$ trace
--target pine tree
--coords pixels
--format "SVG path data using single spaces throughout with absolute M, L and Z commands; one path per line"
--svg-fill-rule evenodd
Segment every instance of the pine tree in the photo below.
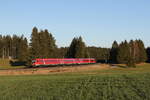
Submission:
M 30 50 L 30 58 L 33 59 L 41 57 L 40 56 L 40 47 L 39 43 L 40 45 L 39 40 L 39 35 L 38 30 L 35 26 L 32 31 L 31 37 Z
M 127 66 L 132 67 L 136 67 L 135 62 L 135 57 L 136 59 L 135 54 L 136 53 L 135 50 L 136 50 L 135 47 L 135 43 L 132 39 L 129 43 L 130 50 L 128 51 L 130 51 L 130 55 L 127 63 Z
M 39 58 L 46 58 L 47 54 L 48 50 L 47 52 L 48 49 L 47 44 L 47 40 L 46 42 L 47 38 L 43 30 L 42 29 L 39 33 Z
M 5 57 L 8 58 L 10 57 L 11 51 L 11 47 L 12 43 L 11 45 L 12 40 L 11 42 L 11 37 L 12 36 L 8 35 L 5 37 L 5 49 L 6 47 L 5 51 L 6 49 L 6 53 Z
M 150 48 L 149 46 L 146 50 L 147 56 L 148 57 L 147 62 L 150 62 Z
M 75 58 L 76 50 L 77 37 L 76 39 L 75 37 L 72 41 L 68 50 L 65 57 L 68 58 Z
M 73 39 L 69 48 L 66 55 L 67 58 L 88 58 L 89 56 L 89 54 L 85 44 L 82 39 L 82 37 L 78 37 L 80 38 L 75 38 Z
M 136 41 L 133 41 L 133 48 L 131 48 L 135 51 L 133 51 L 133 55 L 135 62 L 135 63 L 139 63 L 140 61 L 139 57 L 140 59 L 140 52 L 138 42 L 138 40 L 134 40 Z
M 84 42 L 83 41 L 81 35 L 77 40 L 76 49 L 75 47 L 76 53 L 75 54 L 75 58 L 83 58 L 87 57 L 88 59 L 88 53 Z
M 19 41 L 18 49 L 17 53 L 18 55 L 17 59 L 22 62 L 26 62 L 28 58 L 28 43 L 26 37 L 25 39 L 23 35 L 19 38 L 18 43 Z
M 119 45 L 119 46 L 117 58 L 117 62 L 123 64 L 127 64 L 130 58 L 130 52 L 129 43 L 128 45 L 127 41 L 123 42 Z
M 47 31 L 49 30 L 45 30 L 45 31 L 47 38 L 47 45 L 48 49 L 46 50 L 48 50 L 47 54 L 48 52 L 48 57 L 51 58 L 56 58 L 57 56 L 56 57 L 57 53 L 56 55 L 57 51 L 57 48 L 56 41 L 52 34 Z
M 138 40 L 139 52 L 140 50 L 139 55 L 139 63 L 144 62 L 147 60 L 147 56 L 146 51 L 144 44 L 142 40 Z
M 3 36 L 2 40 L 3 44 L 2 42 L 3 46 L 2 48 L 3 48 L 2 52 L 3 58 L 9 58 L 11 54 L 11 47 L 12 43 L 11 36 L 9 35 L 5 35 L 7 36 Z
M 112 47 L 110 51 L 110 61 L 113 63 L 117 63 L 117 59 L 118 51 L 118 45 L 117 41 L 114 41 L 112 45 Z
M 17 59 L 18 57 L 18 49 L 19 43 L 19 39 L 17 35 L 13 35 L 12 40 L 12 57 L 13 59 Z
M 55 43 L 55 40 L 51 33 L 48 32 L 48 30 L 43 30 L 45 31 L 41 30 L 39 33 L 39 41 L 40 45 L 39 43 L 40 47 L 40 58 L 53 58 L 56 56 L 55 52 L 56 54 L 57 47 Z
M 3 38 L 1 34 L 0 36 L 0 58 L 2 58 L 3 54 Z

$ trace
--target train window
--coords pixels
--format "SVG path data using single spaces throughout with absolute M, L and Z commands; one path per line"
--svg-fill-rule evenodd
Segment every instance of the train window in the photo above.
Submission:
M 32 63 L 35 63 L 36 61 L 37 60 L 32 60 Z
M 57 62 L 57 60 L 45 60 L 45 62 Z

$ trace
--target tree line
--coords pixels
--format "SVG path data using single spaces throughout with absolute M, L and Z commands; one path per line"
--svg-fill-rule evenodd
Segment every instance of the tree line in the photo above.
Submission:
M 113 42 L 112 47 L 110 51 L 110 59 L 111 63 L 127 64 L 129 66 L 133 66 L 134 68 L 135 64 L 136 64 L 140 63 L 145 62 L 147 61 L 147 57 L 148 53 L 147 55 L 146 51 L 143 41 L 139 39 L 140 40 L 130 40 L 130 42 L 127 42 L 126 40 L 122 42 L 119 45 L 116 40 L 115 42 L 114 40 L 114 44 Z
M 27 37 L 26 39 L 23 35 L 21 36 L 14 35 L 12 36 L 8 35 L 4 36 L 0 35 L 0 58 L 7 59 L 5 58 L 13 59 L 17 59 L 21 61 L 26 61 L 28 56 L 28 44 Z
M 0 35 L 0 58 L 4 58 L 3 59 L 7 58 L 12 59 L 16 59 L 19 61 L 29 62 L 26 64 L 30 65 L 32 60 L 32 59 L 41 58 L 94 58 L 99 62 L 107 63 L 122 64 L 126 64 L 129 66 L 135 66 L 135 64 L 144 62 L 149 61 L 150 61 L 150 48 L 146 49 L 142 40 L 132 40 L 128 42 L 126 40 L 118 44 L 115 40 L 112 45 L 112 48 L 104 48 L 93 46 L 86 46 L 86 44 L 83 40 L 81 36 L 73 38 L 73 39 L 69 47 L 62 47 L 58 48 L 56 44 L 56 41 L 52 34 L 47 29 L 43 30 L 38 30 L 35 26 L 32 30 L 31 37 L 30 41 L 28 42 L 26 37 L 22 36 L 13 35 L 13 36 L 8 35 L 4 36 Z

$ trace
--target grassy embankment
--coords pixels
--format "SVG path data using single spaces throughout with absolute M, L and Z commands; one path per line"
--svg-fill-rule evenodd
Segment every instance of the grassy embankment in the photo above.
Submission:
M 13 100 L 150 100 L 150 64 L 145 64 L 141 65 L 137 65 L 139 66 L 136 68 L 114 68 L 103 70 L 99 70 L 85 71 L 69 73 L 54 74 L 48 75 L 38 75 L 16 76 L 0 76 L 0 99 Z

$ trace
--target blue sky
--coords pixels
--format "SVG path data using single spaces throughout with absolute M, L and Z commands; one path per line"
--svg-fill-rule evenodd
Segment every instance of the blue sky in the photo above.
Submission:
M 16 34 L 20 35 L 23 34 L 29 38 L 31 34 L 31 31 L 34 26 L 38 27 L 40 29 L 48 29 L 54 36 L 57 42 L 56 42 L 58 46 L 68 46 L 73 38 L 77 36 L 82 36 L 87 45 L 92 46 L 111 47 L 112 41 L 116 40 L 119 42 L 125 40 L 135 39 L 139 39 L 139 38 L 143 40 L 146 46 L 150 46 L 150 0 L 0 0 L 0 34 Z

